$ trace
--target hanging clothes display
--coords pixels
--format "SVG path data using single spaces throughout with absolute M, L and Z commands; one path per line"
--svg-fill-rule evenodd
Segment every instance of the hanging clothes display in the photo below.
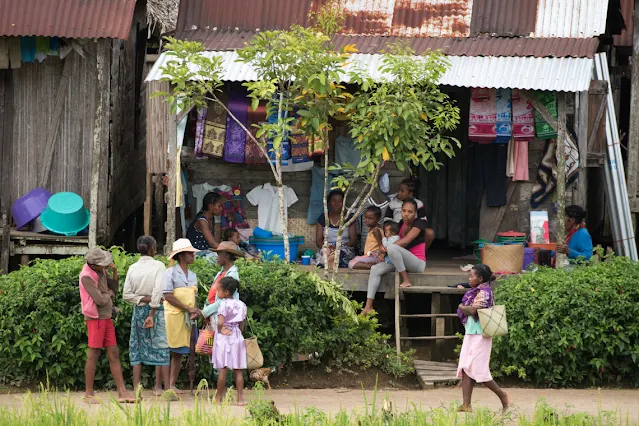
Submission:
M 231 90 L 229 97 L 228 106 L 229 110 L 241 124 L 241 125 L 229 115 L 227 115 L 226 128 L 226 133 L 223 158 L 225 162 L 236 163 L 245 163 L 246 132 L 242 126 L 246 127 L 248 122 L 248 115 L 249 101 L 246 90 L 241 90 Z
M 471 93 L 469 123 L 469 140 L 482 143 L 489 143 L 495 140 L 497 136 L 496 131 L 497 120 L 496 115 L 496 97 L 494 88 L 489 90 L 472 88 Z
M 361 160 L 361 152 L 355 146 L 354 141 L 350 137 L 344 136 L 338 136 L 335 141 L 335 158 L 336 163 L 340 164 L 349 163 L 351 166 L 356 167 L 358 166 Z
M 32 36 L 28 36 L 26 37 L 20 37 L 20 42 L 22 58 L 22 61 L 26 63 L 30 63 L 34 62 L 36 53 L 36 37 Z
M 247 134 L 247 138 L 245 146 L 245 158 L 244 162 L 247 164 L 266 164 L 267 160 L 263 152 Z M 264 104 L 260 104 L 254 112 L 249 106 L 248 115 L 248 120 L 247 127 L 252 136 L 255 137 L 258 130 L 258 128 L 252 125 L 266 122 L 266 108 Z M 263 137 L 260 143 L 265 147 L 267 145 Z
M 207 108 L 203 107 L 198 110 L 197 113 L 195 133 L 195 148 L 194 150 L 196 158 L 203 158 L 202 151 L 203 141 L 205 129 L 205 121 L 207 114 Z
M 278 191 L 278 187 L 272 186 L 269 182 L 252 189 L 246 196 L 246 199 L 253 205 L 258 207 L 258 227 L 274 233 L 281 234 L 282 230 Z M 284 195 L 285 205 L 284 212 L 286 221 L 288 217 L 288 208 L 299 200 L 292 187 L 284 186 Z
M 512 133 L 512 117 L 511 94 L 511 89 L 496 89 L 496 143 L 507 143 L 510 141 Z
M 557 166 L 556 139 L 551 139 L 547 141 L 542 160 L 538 168 L 537 184 L 535 184 L 531 198 L 531 207 L 537 208 L 551 195 L 555 188 L 557 175 Z M 566 175 L 566 185 L 570 185 L 578 177 L 579 157 L 578 147 L 567 137 L 565 144 L 566 167 L 565 171 Z
M 535 133 L 533 107 L 528 101 L 521 98 L 518 89 L 512 89 L 512 105 L 513 135 L 514 139 L 530 140 L 534 138 L 534 131 Z
M 218 158 L 223 158 L 226 135 L 227 111 L 217 102 L 209 101 L 204 126 L 204 131 L 201 154 L 211 157 Z M 218 99 L 227 105 L 227 97 L 226 92 L 218 94 Z
M 535 129 L 536 137 L 539 139 L 549 139 L 557 137 L 557 133 L 545 120 L 539 112 L 535 108 L 534 113 Z M 557 120 L 557 109 L 556 92 L 541 91 L 535 93 L 537 98 L 546 108 L 551 114 L 554 119 Z
M 223 211 L 221 217 L 221 230 L 223 231 L 230 228 L 241 229 L 250 227 L 249 226 L 245 219 L 245 214 L 243 202 L 243 196 L 239 185 L 224 191 L 217 189 L 213 191 L 220 195 L 223 201 Z
M 296 164 L 301 163 L 309 162 L 310 160 L 309 144 L 306 136 L 298 132 L 294 132 L 291 136 L 291 150 L 292 162 Z

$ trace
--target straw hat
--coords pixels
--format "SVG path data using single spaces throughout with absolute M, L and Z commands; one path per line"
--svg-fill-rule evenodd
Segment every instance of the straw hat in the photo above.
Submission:
M 244 253 L 240 251 L 237 245 L 230 241 L 224 241 L 219 244 L 217 249 L 212 249 L 210 250 L 217 253 L 222 252 L 224 252 L 229 253 L 237 257 L 245 257 Z
M 172 247 L 172 251 L 169 255 L 169 259 L 173 259 L 176 254 L 183 252 L 192 252 L 194 253 L 200 251 L 192 246 L 192 244 L 189 239 L 185 238 L 180 238 L 173 243 Z

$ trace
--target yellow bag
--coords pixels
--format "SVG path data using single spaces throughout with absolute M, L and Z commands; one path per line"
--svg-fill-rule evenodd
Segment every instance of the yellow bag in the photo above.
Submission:
M 495 305 L 489 308 L 479 309 L 477 311 L 482 329 L 482 335 L 485 337 L 496 337 L 503 336 L 508 334 L 508 327 L 506 315 L 506 310 L 504 305 Z

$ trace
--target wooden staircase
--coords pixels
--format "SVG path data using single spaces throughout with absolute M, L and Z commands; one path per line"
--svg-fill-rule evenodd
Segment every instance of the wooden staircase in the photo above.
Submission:
M 457 339 L 457 334 L 446 335 L 446 318 L 457 318 L 456 305 L 451 307 L 454 312 L 442 312 L 442 295 L 460 295 L 466 292 L 466 288 L 461 289 L 438 285 L 414 286 L 401 289 L 399 273 L 395 273 L 395 337 L 397 354 L 401 354 L 402 341 L 430 340 L 435 342 L 433 350 L 434 358 L 441 356 L 444 340 Z M 456 374 L 456 365 L 449 363 L 415 360 L 414 365 L 419 380 L 422 387 L 431 387 L 437 384 L 444 384 L 458 381 Z M 431 308 L 430 313 L 406 314 L 401 301 L 409 294 L 431 294 Z M 412 318 L 431 318 L 431 334 L 427 336 L 414 336 L 402 335 L 402 330 L 407 331 L 406 320 Z

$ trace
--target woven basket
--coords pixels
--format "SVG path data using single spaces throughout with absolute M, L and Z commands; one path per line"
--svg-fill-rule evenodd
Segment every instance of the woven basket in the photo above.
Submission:
M 524 248 L 522 244 L 508 245 L 498 245 L 486 244 L 482 249 L 482 263 L 487 264 L 494 273 L 511 274 L 521 273 L 524 260 Z

